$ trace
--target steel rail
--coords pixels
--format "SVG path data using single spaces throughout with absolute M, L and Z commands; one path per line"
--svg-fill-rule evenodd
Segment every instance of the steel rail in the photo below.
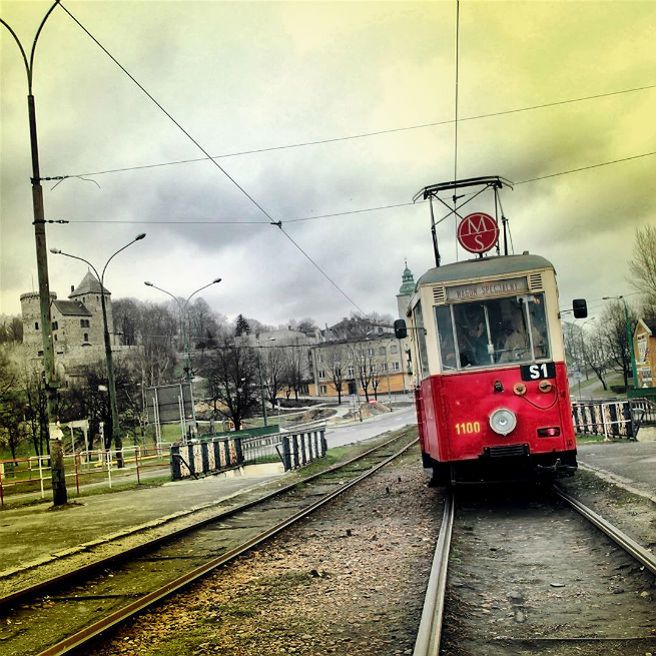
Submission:
M 558 484 L 553 484 L 552 488 L 555 493 L 602 532 L 616 543 L 647 569 L 656 575 L 656 556 L 649 552 L 638 543 L 609 522 L 579 501 L 567 493 Z
M 340 470 L 367 457 L 402 438 L 397 436 L 358 455 L 345 462 L 336 464 L 324 470 L 278 489 L 254 500 L 242 504 L 148 541 L 133 547 L 127 548 L 119 553 L 108 556 L 82 566 L 72 571 L 66 572 L 30 586 L 22 588 L 0 598 L 0 610 L 66 584 L 71 584 L 95 572 L 128 560 L 164 543 L 183 536 L 214 522 L 224 520 L 276 497 L 285 494 L 293 489 L 327 474 Z M 126 535 L 121 535 L 118 539 L 123 539 Z
M 440 646 L 443 614 L 447 580 L 448 563 L 455 511 L 455 504 L 453 492 L 449 490 L 446 497 L 442 522 L 432 564 L 431 572 L 428 583 L 421 618 L 414 649 L 413 656 L 438 656 Z
M 404 453 L 419 440 L 415 439 L 401 449 L 364 472 L 359 476 L 326 495 L 314 503 L 218 557 L 211 560 L 129 604 L 59 642 L 40 652 L 37 656 L 60 656 L 77 653 L 103 633 L 115 627 L 184 588 L 214 570 L 224 565 L 292 525 L 365 479 Z M 367 452 L 369 455 L 396 440 L 391 440 Z M 341 465 L 341 467 L 365 456 L 361 455 Z M 330 468 L 320 474 L 330 473 L 335 468 Z M 313 476 L 301 482 L 316 478 L 318 476 Z

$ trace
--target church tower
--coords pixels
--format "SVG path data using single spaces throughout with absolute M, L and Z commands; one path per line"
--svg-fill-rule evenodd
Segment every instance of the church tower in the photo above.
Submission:
M 415 283 L 413 275 L 409 269 L 407 264 L 407 260 L 405 260 L 405 267 L 402 276 L 402 284 L 396 297 L 397 301 L 398 314 L 399 318 L 405 319 L 409 301 L 415 290 Z

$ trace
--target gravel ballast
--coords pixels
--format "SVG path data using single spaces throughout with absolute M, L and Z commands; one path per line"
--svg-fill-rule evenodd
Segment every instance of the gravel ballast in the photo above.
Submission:
M 247 656 L 290 654 L 308 655 L 330 654 L 351 655 L 411 654 L 423 602 L 424 593 L 441 519 L 441 492 L 426 487 L 426 477 L 419 464 L 418 447 L 413 447 L 409 453 L 331 504 L 247 556 L 221 570 L 183 594 L 138 619 L 133 626 L 123 628 L 112 641 L 95 652 L 99 656 L 139 654 L 165 656 L 181 654 L 217 654 Z

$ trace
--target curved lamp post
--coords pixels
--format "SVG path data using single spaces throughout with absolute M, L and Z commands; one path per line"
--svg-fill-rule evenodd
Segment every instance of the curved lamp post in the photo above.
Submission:
M 216 278 L 211 282 L 202 286 L 194 291 L 182 302 L 172 293 L 160 287 L 149 281 L 143 281 L 146 286 L 156 289 L 169 296 L 174 300 L 178 308 L 180 319 L 180 324 L 183 340 L 183 346 L 185 353 L 185 378 L 189 385 L 192 419 L 194 430 L 196 429 L 196 417 L 194 403 L 192 384 L 193 377 L 192 373 L 188 327 L 188 317 L 187 310 L 190 299 L 201 291 L 211 286 L 221 282 L 223 278 Z
M 61 255 L 84 262 L 89 266 L 94 273 L 101 287 L 100 292 L 103 323 L 103 328 L 110 407 L 112 424 L 107 442 L 110 446 L 113 438 L 118 453 L 122 447 L 122 438 L 118 414 L 112 352 L 107 318 L 104 282 L 104 275 L 109 264 L 114 257 L 134 243 L 145 238 L 147 233 L 140 233 L 131 241 L 113 253 L 105 263 L 100 274 L 93 264 L 84 258 L 71 254 L 55 248 L 51 248 L 50 252 L 56 255 Z M 117 454 L 117 461 L 122 467 L 122 458 Z
M 32 92 L 35 50 L 43 27 L 60 0 L 56 0 L 46 13 L 37 30 L 28 59 L 26 52 L 13 29 L 1 18 L 0 23 L 8 30 L 19 48 L 23 61 L 27 77 L 28 95 L 28 113 L 31 151 L 32 173 L 31 179 L 33 206 L 33 221 L 35 238 L 40 307 L 40 316 L 43 350 L 43 357 L 47 403 L 47 424 L 55 422 L 58 414 L 57 401 L 57 390 L 58 384 L 56 379 L 50 305 L 50 300 L 44 208 L 43 195 L 40 173 L 36 119 L 35 100 Z M 52 471 L 53 505 L 58 506 L 68 502 L 61 449 L 51 450 Z

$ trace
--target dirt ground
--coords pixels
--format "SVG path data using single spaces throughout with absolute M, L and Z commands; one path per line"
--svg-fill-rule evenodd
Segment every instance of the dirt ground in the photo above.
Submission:
M 179 654 L 237 656 L 297 654 L 304 656 L 331 654 L 355 656 L 411 654 L 442 510 L 442 491 L 428 488 L 416 447 L 408 455 L 292 530 L 191 588 L 188 593 L 143 616 L 95 652 L 95 656 L 174 656 Z M 656 589 L 653 578 L 576 514 L 546 496 L 543 490 L 518 486 L 499 493 L 478 490 L 459 501 L 453 546 L 442 655 L 447 656 L 547 654 L 551 656 L 643 656 L 656 653 Z M 656 541 L 656 509 L 651 501 L 626 492 L 581 470 L 562 486 L 648 548 Z
M 181 654 L 248 656 L 292 654 L 315 656 L 330 654 L 353 656 L 411 654 L 423 602 L 424 592 L 441 517 L 441 492 L 427 488 L 425 476 L 418 464 L 418 450 L 415 446 L 402 460 L 385 469 L 287 533 L 272 540 L 266 546 L 212 576 L 181 597 L 138 619 L 133 627 L 125 627 L 112 642 L 96 652 L 96 656 L 123 655 L 170 656 Z

